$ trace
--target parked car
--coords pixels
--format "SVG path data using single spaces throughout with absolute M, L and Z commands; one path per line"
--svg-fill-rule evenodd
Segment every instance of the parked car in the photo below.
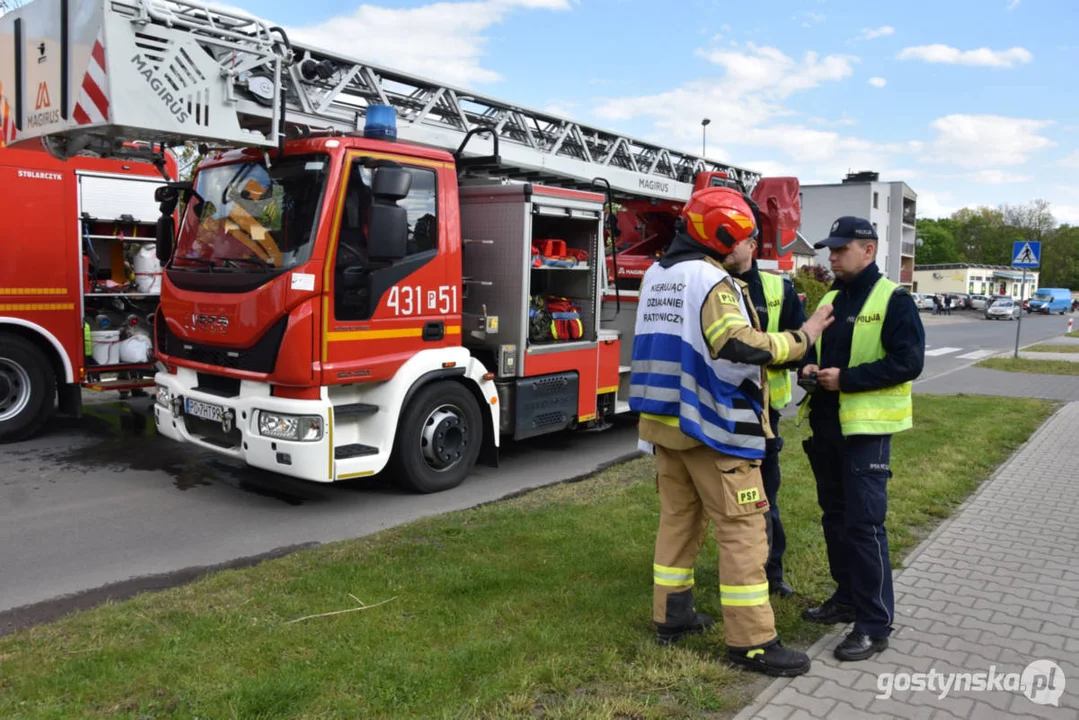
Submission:
M 1058 313 L 1062 315 L 1069 311 L 1072 303 L 1070 290 L 1061 288 L 1039 288 L 1030 300 L 1027 308 L 1029 313 L 1037 312 L 1045 314 Z
M 972 308 L 971 297 L 968 293 L 950 293 L 952 301 L 952 310 L 968 309 Z
M 985 310 L 989 301 L 989 296 L 981 294 L 975 294 L 970 296 L 971 298 L 971 308 L 977 310 Z
M 932 310 L 934 306 L 933 301 L 933 297 L 931 294 L 919 293 L 914 293 L 913 296 L 915 300 L 917 308 L 920 310 Z
M 1005 319 L 1014 320 L 1019 317 L 1022 311 L 1020 306 L 1011 297 L 998 297 L 985 310 L 985 319 Z

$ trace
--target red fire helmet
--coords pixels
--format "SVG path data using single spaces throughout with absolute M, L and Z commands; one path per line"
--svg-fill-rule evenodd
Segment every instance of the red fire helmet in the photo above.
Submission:
M 688 233 L 694 240 L 724 255 L 729 254 L 736 244 L 758 235 L 752 210 L 739 191 L 731 188 L 721 187 L 709 187 L 694 193 L 684 206 L 682 212 Z

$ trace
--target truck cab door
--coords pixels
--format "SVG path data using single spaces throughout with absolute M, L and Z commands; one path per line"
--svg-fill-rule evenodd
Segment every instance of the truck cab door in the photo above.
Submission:
M 437 171 L 416 158 L 377 156 L 356 151 L 348 156 L 328 260 L 327 287 L 328 325 L 323 339 L 323 383 L 328 384 L 389 378 L 410 357 L 421 350 L 460 344 L 457 286 L 448 286 L 445 262 L 440 261 L 440 248 L 443 244 Z M 458 321 L 454 326 L 449 321 L 456 315 Z

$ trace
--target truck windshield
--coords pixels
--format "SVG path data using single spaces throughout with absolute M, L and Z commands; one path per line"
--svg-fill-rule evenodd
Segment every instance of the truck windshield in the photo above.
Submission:
M 281 159 L 268 169 L 260 162 L 246 162 L 205 168 L 197 174 L 195 191 L 185 209 L 178 235 L 173 267 L 179 269 L 203 270 L 221 268 L 251 271 L 280 270 L 294 268 L 310 258 L 315 239 L 316 225 L 329 167 L 329 158 L 320 154 Z

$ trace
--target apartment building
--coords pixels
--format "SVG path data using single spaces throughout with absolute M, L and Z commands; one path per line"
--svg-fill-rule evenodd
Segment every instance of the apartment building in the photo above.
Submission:
M 883 273 L 892 280 L 912 289 L 916 238 L 916 208 L 917 194 L 904 182 L 881 182 L 877 172 L 850 173 L 840 184 L 801 185 L 801 234 L 812 244 L 827 236 L 836 218 L 847 215 L 867 218 L 876 229 L 879 239 L 877 263 Z M 816 257 L 817 264 L 828 266 L 828 250 L 819 250 Z

